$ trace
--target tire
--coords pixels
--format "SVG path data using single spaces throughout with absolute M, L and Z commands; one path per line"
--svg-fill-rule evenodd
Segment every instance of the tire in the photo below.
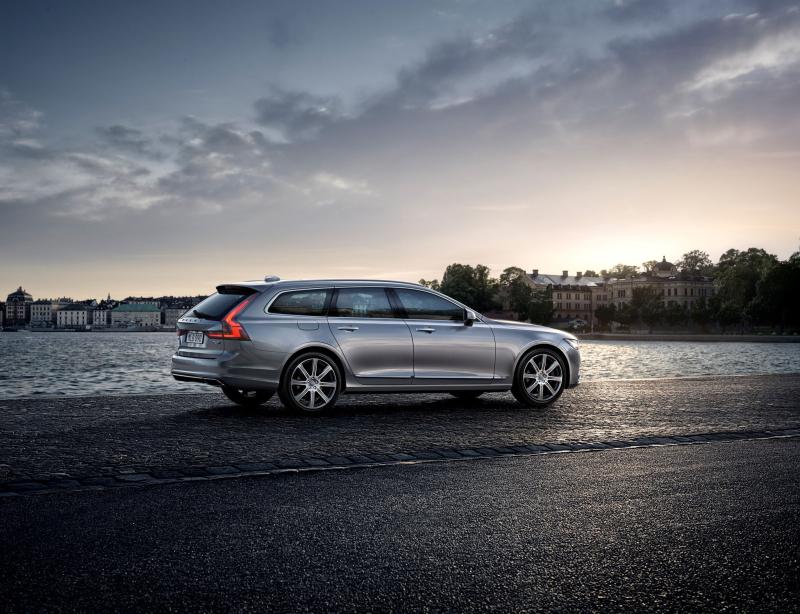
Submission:
M 449 394 L 456 398 L 461 400 L 470 401 L 478 399 L 485 392 L 483 391 L 462 390 L 464 391 L 450 391 Z
M 515 374 L 512 392 L 515 398 L 522 404 L 529 407 L 540 408 L 547 407 L 556 401 L 562 394 L 566 383 L 567 372 L 564 358 L 557 352 L 551 349 L 542 347 L 531 350 L 520 361 Z
M 284 406 L 295 412 L 309 414 L 321 414 L 331 409 L 335 404 L 342 386 L 342 373 L 336 361 L 326 354 L 310 351 L 301 354 L 291 360 L 284 372 L 278 391 L 279 397 Z
M 268 401 L 274 395 L 274 391 L 260 390 L 247 390 L 225 385 L 223 385 L 222 390 L 226 397 L 237 404 L 246 407 L 256 407 L 261 405 Z

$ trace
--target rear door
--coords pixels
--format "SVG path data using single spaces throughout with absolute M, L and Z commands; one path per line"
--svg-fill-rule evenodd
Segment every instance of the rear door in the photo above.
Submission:
M 360 379 L 367 379 L 370 384 L 397 384 L 410 383 L 413 373 L 413 348 L 410 330 L 403 320 L 395 314 L 384 287 L 343 287 L 335 289 L 329 313 L 328 324 L 353 374 Z
M 491 327 L 477 320 L 470 325 L 465 324 L 465 310 L 460 306 L 432 292 L 403 288 L 391 289 L 405 313 L 405 318 L 412 335 L 414 347 L 414 384 L 430 384 L 465 383 L 490 382 L 494 376 L 495 354 L 495 340 Z

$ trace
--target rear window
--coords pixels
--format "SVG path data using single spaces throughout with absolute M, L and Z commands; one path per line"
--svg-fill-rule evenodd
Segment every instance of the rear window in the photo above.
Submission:
M 304 290 L 302 291 L 293 291 L 280 294 L 272 303 L 269 308 L 269 313 L 289 315 L 314 316 L 321 316 L 325 315 L 330 290 Z
M 194 317 L 210 320 L 221 320 L 231 309 L 248 296 L 254 293 L 252 289 L 240 287 L 230 287 L 219 287 L 218 292 L 210 296 L 201 302 L 185 314 Z

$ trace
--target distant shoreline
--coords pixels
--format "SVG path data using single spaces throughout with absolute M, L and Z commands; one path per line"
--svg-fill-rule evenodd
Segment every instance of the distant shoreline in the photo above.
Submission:
M 766 335 L 744 334 L 703 334 L 681 333 L 674 334 L 666 333 L 643 334 L 639 333 L 580 333 L 576 335 L 582 340 L 602 340 L 653 341 L 678 341 L 723 342 L 750 342 L 773 343 L 800 343 L 800 335 Z

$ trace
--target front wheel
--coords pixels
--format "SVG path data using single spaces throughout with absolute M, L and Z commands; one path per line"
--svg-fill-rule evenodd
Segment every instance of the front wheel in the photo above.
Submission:
M 566 370 L 563 357 L 555 351 L 545 348 L 533 349 L 521 360 L 516 372 L 512 389 L 512 393 L 519 402 L 530 407 L 545 407 L 556 401 L 562 393 L 566 382 Z
M 268 401 L 274 395 L 274 391 L 256 390 L 249 390 L 223 385 L 222 390 L 226 397 L 235 403 L 242 406 L 249 407 L 254 407 L 259 406 Z
M 278 392 L 282 403 L 288 408 L 301 413 L 320 414 L 333 407 L 338 397 L 342 382 L 342 376 L 339 368 L 335 361 L 325 354 L 317 352 L 306 352 L 293 359 L 285 370 Z

